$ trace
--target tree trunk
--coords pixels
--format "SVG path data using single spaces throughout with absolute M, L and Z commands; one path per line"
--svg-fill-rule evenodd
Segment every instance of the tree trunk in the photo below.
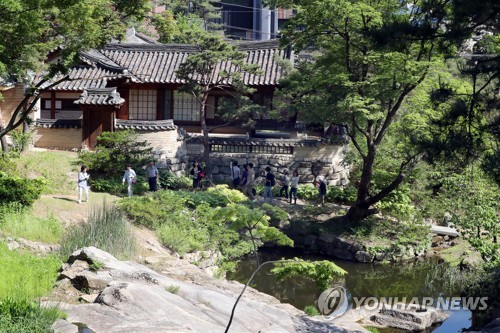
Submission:
M 3 152 L 8 153 L 9 151 L 9 145 L 8 147 L 6 136 L 2 136 L 1 138 L 0 136 L 0 144 Z M 4 127 L 1 123 L 0 125 L 0 130 L 1 132 L 4 128 Z
M 346 215 L 346 216 L 350 222 L 358 222 L 371 215 L 378 213 L 378 210 L 374 208 L 370 208 L 370 204 L 366 203 L 356 203 L 350 207 Z
M 373 164 L 375 159 L 376 153 L 376 146 L 373 144 L 368 144 L 368 151 L 366 156 L 363 160 L 363 165 L 360 183 L 358 187 L 357 196 L 355 203 L 351 206 L 346 215 L 350 221 L 355 222 L 359 221 L 377 212 L 377 211 L 373 209 L 369 209 L 370 205 L 371 205 L 369 201 L 370 197 L 369 191 L 370 191 L 372 175 L 373 175 Z
M 206 172 L 207 176 L 211 177 L 212 169 L 210 161 L 210 148 L 209 135 L 206 120 L 206 105 L 208 98 L 209 91 L 205 90 L 202 98 L 200 112 L 201 127 L 203 136 L 203 155 L 202 159 L 206 166 Z

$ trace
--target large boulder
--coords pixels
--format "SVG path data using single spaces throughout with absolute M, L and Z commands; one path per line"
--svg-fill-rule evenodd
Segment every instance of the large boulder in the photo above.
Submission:
M 61 327 L 73 329 L 75 325 L 79 327 L 81 332 L 105 333 L 124 332 L 146 333 L 169 332 L 223 332 L 229 320 L 234 303 L 243 287 L 240 283 L 214 279 L 195 266 L 184 263 L 181 259 L 172 259 L 176 263 L 163 268 L 161 274 L 137 263 L 119 261 L 110 254 L 93 247 L 89 247 L 74 252 L 60 274 L 60 282 L 69 280 L 72 286 L 86 290 L 86 285 L 79 285 L 84 281 L 92 280 L 94 286 L 104 286 L 93 303 L 87 304 L 60 304 L 61 309 L 67 314 L 67 326 L 59 320 L 56 332 L 62 332 Z M 312 318 L 288 304 L 282 304 L 273 297 L 258 292 L 249 287 L 237 306 L 230 332 L 265 332 L 270 333 L 293 332 L 366 332 L 359 324 L 351 323 L 341 326 L 320 318 Z

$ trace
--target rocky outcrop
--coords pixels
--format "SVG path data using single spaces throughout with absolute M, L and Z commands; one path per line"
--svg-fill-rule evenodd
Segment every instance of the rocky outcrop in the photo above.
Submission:
M 82 332 L 104 333 L 123 332 L 147 333 L 170 332 L 223 332 L 229 320 L 231 311 L 235 301 L 243 287 L 240 283 L 214 279 L 204 273 L 198 268 L 176 259 L 171 259 L 178 263 L 164 266 L 161 274 L 135 262 L 122 262 L 105 252 L 91 246 L 74 252 L 63 267 L 59 277 L 59 286 L 71 286 L 90 295 L 85 298 L 93 303 L 81 304 L 58 303 L 60 308 L 67 313 L 67 318 L 54 323 L 53 330 L 58 333 L 76 332 L 75 325 Z M 368 332 L 358 324 L 345 322 L 341 326 L 317 317 L 308 317 L 301 311 L 287 304 L 282 304 L 274 298 L 249 288 L 238 304 L 230 332 L 360 332 Z
M 440 323 L 447 319 L 448 316 L 445 311 L 432 308 L 427 308 L 422 311 L 420 311 L 418 306 L 404 306 L 404 309 L 399 309 L 395 307 L 380 309 L 377 313 L 370 317 L 371 321 L 380 325 L 409 331 L 420 331 L 428 328 L 436 323 Z

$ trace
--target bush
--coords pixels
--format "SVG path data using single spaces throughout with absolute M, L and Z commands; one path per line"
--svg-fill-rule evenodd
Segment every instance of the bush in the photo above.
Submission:
M 169 171 L 163 170 L 159 170 L 160 177 L 159 182 L 159 186 L 164 189 L 179 190 L 183 189 L 188 190 L 192 188 L 192 184 L 193 182 L 191 178 L 183 176 L 178 177 L 173 173 Z
M 81 151 L 79 154 L 80 161 L 87 166 L 89 170 L 100 175 L 120 175 L 128 163 L 135 166 L 143 166 L 152 158 L 151 151 L 146 141 L 138 141 L 138 135 L 132 131 L 119 131 L 117 132 L 104 132 L 97 138 L 97 142 L 95 152 L 85 151 Z
M 39 199 L 44 188 L 47 183 L 44 179 L 29 179 L 12 176 L 0 171 L 0 203 L 18 202 L 19 203 L 26 206 L 32 205 L 37 199 Z
M 303 311 L 308 315 L 311 316 L 316 316 L 320 315 L 320 313 L 316 306 L 312 305 L 308 305 L 306 306 L 305 307 Z
M 63 258 L 67 258 L 71 253 L 78 249 L 89 246 L 94 246 L 110 253 L 119 258 L 127 259 L 132 257 L 135 252 L 135 240 L 129 225 L 123 212 L 113 205 L 109 205 L 104 202 L 102 206 L 94 208 L 90 212 L 88 220 L 80 225 L 70 228 L 64 236 L 61 242 L 61 248 L 60 252 Z

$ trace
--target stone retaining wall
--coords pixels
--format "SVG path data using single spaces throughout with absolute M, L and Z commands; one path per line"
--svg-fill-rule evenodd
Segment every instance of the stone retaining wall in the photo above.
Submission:
M 278 180 L 283 178 L 285 169 L 291 175 L 294 170 L 298 171 L 301 183 L 312 182 L 315 174 L 326 177 L 328 185 L 347 185 L 349 169 L 341 164 L 347 150 L 347 146 L 333 145 L 325 145 L 317 147 L 295 147 L 293 155 L 269 154 L 248 154 L 226 153 L 212 153 L 211 157 L 213 168 L 212 172 L 214 181 L 230 183 L 230 162 L 236 160 L 240 166 L 247 163 L 253 163 L 257 175 L 263 175 L 268 165 Z M 187 147 L 190 165 L 194 160 L 201 160 L 201 145 L 196 145 L 188 144 Z

